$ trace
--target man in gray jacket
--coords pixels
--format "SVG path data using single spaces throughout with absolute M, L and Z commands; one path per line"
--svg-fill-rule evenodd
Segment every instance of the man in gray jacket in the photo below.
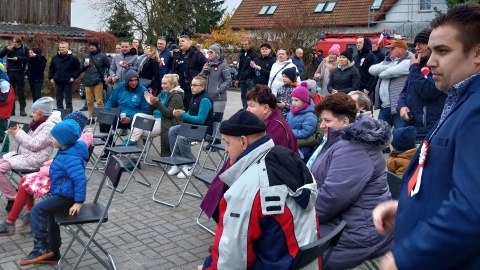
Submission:
M 131 46 L 129 41 L 121 41 L 121 52 L 114 56 L 111 62 L 109 73 L 109 77 L 107 78 L 107 82 L 113 81 L 114 85 L 114 89 L 120 82 L 123 82 L 125 78 L 124 77 L 129 68 L 133 67 L 135 62 L 137 58 L 137 54 L 131 54 Z
M 85 72 L 83 80 L 85 87 L 86 96 L 86 100 L 88 108 L 89 118 L 93 116 L 94 101 L 95 99 L 99 108 L 104 108 L 103 97 L 103 88 L 105 75 L 107 75 L 106 72 L 110 66 L 110 61 L 106 54 L 102 53 L 99 47 L 99 41 L 90 41 L 88 49 L 89 49 L 89 53 L 85 55 L 83 63 L 79 71 L 79 74 Z
M 411 54 L 407 50 L 407 44 L 402 40 L 394 40 L 391 44 L 385 47 L 390 49 L 390 58 L 378 64 L 372 65 L 369 69 L 369 73 L 374 76 L 378 76 L 378 80 L 375 91 L 375 96 L 374 109 L 380 109 L 378 119 L 385 121 L 396 128 L 401 128 L 406 124 L 397 112 L 396 109 L 398 103 L 399 95 L 402 90 L 408 75 L 410 62 L 407 60 L 411 58 Z

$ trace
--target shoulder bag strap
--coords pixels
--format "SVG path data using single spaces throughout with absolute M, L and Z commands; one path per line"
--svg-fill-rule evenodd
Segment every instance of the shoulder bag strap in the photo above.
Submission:
M 271 82 L 269 87 L 270 87 L 271 90 L 271 87 L 275 79 L 278 74 L 279 73 L 284 69 L 285 69 L 288 64 L 285 65 L 278 71 L 277 72 L 274 76 Z

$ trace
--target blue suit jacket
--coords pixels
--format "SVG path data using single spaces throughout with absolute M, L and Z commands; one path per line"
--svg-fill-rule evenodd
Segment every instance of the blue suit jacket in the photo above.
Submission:
M 413 197 L 408 197 L 407 190 L 407 184 L 418 164 L 419 150 L 412 160 L 403 177 L 403 181 L 396 220 L 395 234 L 394 255 L 398 269 L 480 269 L 480 127 L 480 77 L 477 77 L 462 94 L 450 114 L 429 141 L 429 148 L 419 193 Z M 430 138 L 435 126 L 425 138 Z

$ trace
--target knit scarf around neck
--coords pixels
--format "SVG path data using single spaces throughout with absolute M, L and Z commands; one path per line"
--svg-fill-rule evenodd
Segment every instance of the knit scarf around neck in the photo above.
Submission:
M 33 120 L 30 122 L 30 128 L 33 132 L 34 131 L 42 124 L 48 119 L 48 116 L 45 116 L 43 117 L 38 120 L 37 121 Z
M 308 109 L 309 103 L 304 103 L 303 105 L 297 108 L 296 108 L 292 106 L 290 108 L 290 112 L 292 112 L 292 114 L 296 114 L 301 111 L 305 110 L 307 107 Z

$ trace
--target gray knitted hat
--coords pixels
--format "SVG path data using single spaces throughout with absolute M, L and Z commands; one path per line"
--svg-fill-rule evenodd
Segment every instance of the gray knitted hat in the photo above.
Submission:
M 52 113 L 53 109 L 54 99 L 50 97 L 43 97 L 39 99 L 34 103 L 32 105 L 32 112 L 35 113 L 38 111 L 40 111 L 42 116 L 50 116 Z

